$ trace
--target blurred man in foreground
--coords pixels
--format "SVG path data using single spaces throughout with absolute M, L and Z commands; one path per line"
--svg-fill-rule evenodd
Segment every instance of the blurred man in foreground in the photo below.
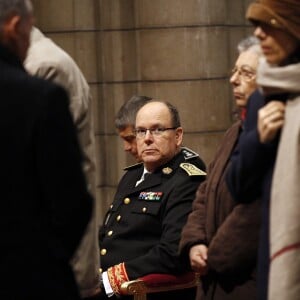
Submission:
M 0 299 L 80 299 L 75 279 L 69 263 L 80 241 L 90 217 L 92 208 L 92 200 L 87 190 L 84 176 L 81 167 L 81 154 L 71 116 L 68 109 L 68 97 L 63 89 L 51 83 L 29 76 L 22 66 L 28 48 L 33 19 L 31 2 L 27 0 L 0 0 L 0 90 L 1 96 L 0 111 L 2 116 L 0 125 L 2 145 L 0 150 L 1 164 L 1 196 L 2 200 L 0 217 L 1 221 L 1 255 L 0 261 L 2 276 L 0 287 Z

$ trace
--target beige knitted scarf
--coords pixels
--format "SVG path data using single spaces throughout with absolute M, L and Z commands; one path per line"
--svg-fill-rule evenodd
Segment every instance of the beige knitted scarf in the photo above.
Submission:
M 273 94 L 274 92 L 291 93 L 286 105 L 284 126 L 281 134 L 273 176 L 271 192 L 270 217 L 270 251 L 271 253 L 270 264 L 268 300 L 300 300 L 300 64 L 294 64 L 283 67 L 273 67 L 262 61 L 259 67 L 258 74 L 258 83 L 266 94 Z

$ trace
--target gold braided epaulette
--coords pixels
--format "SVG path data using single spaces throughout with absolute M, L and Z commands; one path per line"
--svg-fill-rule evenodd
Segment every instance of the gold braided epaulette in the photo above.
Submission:
M 181 163 L 180 166 L 189 176 L 205 176 L 206 174 L 207 173 L 203 171 L 194 165 L 190 163 Z

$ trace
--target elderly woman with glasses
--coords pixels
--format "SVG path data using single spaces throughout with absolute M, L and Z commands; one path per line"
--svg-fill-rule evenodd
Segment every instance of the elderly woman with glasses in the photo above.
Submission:
M 193 204 L 193 209 L 183 230 L 180 247 L 182 257 L 188 262 L 193 270 L 201 275 L 202 286 L 198 287 L 197 299 L 224 300 L 229 300 L 239 299 L 252 300 L 256 299 L 256 264 L 260 217 L 259 216 L 259 202 L 254 197 L 254 202 L 249 205 L 234 201 L 227 188 L 225 181 L 225 175 L 229 165 L 229 158 L 236 145 L 238 139 L 242 130 L 242 121 L 238 120 L 226 133 L 213 161 L 209 166 L 207 180 L 199 186 L 196 198 Z M 256 88 L 256 71 L 259 57 L 261 53 L 258 40 L 254 37 L 250 37 L 240 42 L 238 49 L 240 53 L 231 74 L 230 81 L 233 87 L 233 92 L 240 119 L 244 118 L 248 98 Z

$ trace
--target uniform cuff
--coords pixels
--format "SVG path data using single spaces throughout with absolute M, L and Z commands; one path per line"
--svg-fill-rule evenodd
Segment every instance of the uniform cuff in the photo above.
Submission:
M 121 286 L 123 282 L 129 281 L 124 262 L 109 268 L 107 271 L 107 275 L 109 282 L 114 294 L 119 295 L 121 294 Z

